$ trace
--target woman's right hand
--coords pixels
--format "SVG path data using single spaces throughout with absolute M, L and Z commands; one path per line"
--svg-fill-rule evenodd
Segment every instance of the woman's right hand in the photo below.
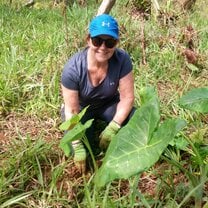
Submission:
M 81 174 L 84 174 L 86 171 L 86 156 L 87 158 L 86 150 L 83 144 L 80 140 L 75 140 L 77 141 L 72 142 L 72 146 L 74 151 L 74 158 L 73 156 L 74 163 L 76 167 Z

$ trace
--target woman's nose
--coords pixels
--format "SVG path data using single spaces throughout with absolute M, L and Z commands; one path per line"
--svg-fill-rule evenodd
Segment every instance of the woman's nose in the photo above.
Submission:
M 106 49 L 105 41 L 103 41 L 100 47 L 101 48 L 105 48 Z

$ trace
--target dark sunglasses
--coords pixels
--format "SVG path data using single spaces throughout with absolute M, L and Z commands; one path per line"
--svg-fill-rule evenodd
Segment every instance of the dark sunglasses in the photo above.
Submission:
M 100 47 L 103 43 L 104 42 L 106 47 L 108 48 L 112 48 L 115 47 L 116 43 L 117 45 L 117 40 L 112 38 L 104 39 L 103 39 L 100 37 L 93 37 L 92 39 L 91 37 L 92 43 L 95 47 Z

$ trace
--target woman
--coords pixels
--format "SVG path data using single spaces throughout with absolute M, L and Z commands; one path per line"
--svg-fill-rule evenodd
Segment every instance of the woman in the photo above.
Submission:
M 94 118 L 95 119 L 100 119 L 108 123 L 107 127 L 101 132 L 99 144 L 100 148 L 105 150 L 109 144 L 113 136 L 117 133 L 121 126 L 126 124 L 134 111 L 133 105 L 134 103 L 134 82 L 132 68 L 132 63 L 128 54 L 123 50 L 116 48 L 119 40 L 119 30 L 117 22 L 111 15 L 103 14 L 96 17 L 90 22 L 89 29 L 89 34 L 87 38 L 88 47 L 72 56 L 66 64 L 62 74 L 62 90 L 64 102 L 64 112 L 66 120 L 70 118 L 75 114 L 79 113 L 84 107 L 89 106 L 88 110 L 82 120 L 83 124 L 87 120 Z M 74 162 L 81 173 L 85 172 L 86 162 L 86 150 L 80 139 L 71 143 L 74 151 Z M 92 140 L 88 137 L 89 142 Z

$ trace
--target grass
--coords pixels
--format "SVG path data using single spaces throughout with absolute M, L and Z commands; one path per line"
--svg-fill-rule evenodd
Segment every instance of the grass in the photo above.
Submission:
M 58 23 L 51 28 L 49 22 L 45 20 L 49 17 L 43 13 L 45 12 L 37 12 L 35 15 L 35 11 L 28 13 L 26 10 L 21 12 L 14 11 L 7 7 L 5 7 L 5 15 L 3 21 L 4 26 L 1 32 L 4 38 L 2 43 L 1 67 L 3 72 L 1 82 L 3 96 L 1 93 L 1 96 L 3 101 L 2 105 L 6 111 L 8 107 L 14 107 L 19 111 L 34 112 L 35 114 L 43 108 L 46 110 L 49 102 L 51 106 L 55 106 L 59 100 L 58 95 L 59 89 L 58 91 L 59 82 L 57 74 L 58 70 L 57 63 L 58 62 L 57 57 L 62 49 L 63 47 L 63 34 L 57 35 L 56 32 L 60 26 L 61 18 L 58 13 L 51 12 L 51 16 L 55 18 L 50 20 Z M 25 25 L 21 23 L 25 21 Z
M 93 173 L 85 178 L 80 177 L 73 169 L 72 161 L 63 157 L 63 153 L 57 147 L 60 137 L 58 126 L 61 122 L 59 112 L 62 101 L 60 90 L 60 77 L 62 69 L 68 57 L 85 46 L 85 39 L 87 32 L 87 25 L 96 12 L 99 5 L 91 1 L 87 1 L 87 7 L 74 3 L 68 9 L 66 13 L 61 5 L 57 7 L 51 7 L 50 1 L 40 1 L 38 7 L 28 9 L 21 7 L 21 1 L 13 1 L 11 5 L 6 1 L 1 1 L 0 6 L 0 106 L 0 139 L 10 144 L 0 146 L 0 207 L 95 207 L 179 207 L 193 206 L 192 188 L 186 178 L 178 168 L 166 163 L 162 160 L 143 175 L 133 177 L 127 180 L 116 181 L 98 192 L 93 185 Z M 207 8 L 204 1 L 197 1 L 193 11 L 185 13 L 173 23 L 165 26 L 163 21 L 157 21 L 151 17 L 142 23 L 136 12 L 131 11 L 130 4 L 125 8 L 127 1 L 122 0 L 116 3 L 112 10 L 112 14 L 117 18 L 121 27 L 121 33 L 120 46 L 129 52 L 133 61 L 135 80 L 136 106 L 140 103 L 138 93 L 142 86 L 153 85 L 157 88 L 161 102 L 161 114 L 163 118 L 180 116 L 189 122 L 191 128 L 186 130 L 193 134 L 191 126 L 195 126 L 196 119 L 194 114 L 178 107 L 177 100 L 187 90 L 196 87 L 207 86 L 208 52 L 208 27 Z M 187 61 L 180 51 L 187 46 L 187 41 L 184 37 L 184 29 L 191 24 L 196 35 L 194 37 L 195 49 L 199 55 L 197 71 L 192 71 L 187 65 Z M 145 52 L 147 64 L 142 65 L 141 29 L 144 25 L 146 47 Z M 203 120 L 197 121 L 198 129 L 207 127 L 206 115 Z M 204 181 L 203 204 L 207 203 L 207 182 Z M 187 165 L 186 160 L 187 155 L 181 154 L 180 162 Z M 38 130 L 35 121 L 39 121 Z M 193 174 L 197 174 L 191 165 Z M 33 128 L 37 130 L 31 134 Z M 203 135 L 207 140 L 207 134 Z

